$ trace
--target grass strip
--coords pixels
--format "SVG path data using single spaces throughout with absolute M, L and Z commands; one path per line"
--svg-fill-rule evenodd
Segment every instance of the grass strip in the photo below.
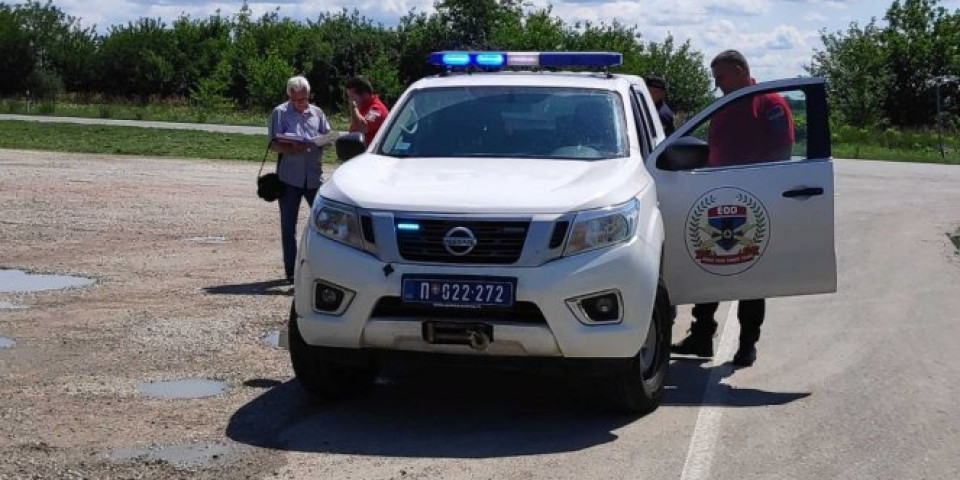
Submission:
M 16 121 L 0 121 L 0 148 L 10 148 L 70 152 L 219 159 L 260 161 L 265 147 L 263 136 L 242 134 L 116 126 L 104 126 Z M 938 153 L 923 149 L 909 150 L 893 149 L 868 145 L 834 144 L 833 155 L 838 158 L 865 159 L 910 162 L 938 163 L 960 165 L 960 152 L 952 151 L 944 159 Z M 332 148 L 326 148 L 324 156 L 324 163 L 335 163 L 335 154 Z M 334 128 L 344 128 L 340 121 L 335 121 Z
M 16 121 L 0 121 L 0 148 L 86 153 L 117 154 L 126 155 L 261 161 L 266 145 L 265 136 L 259 135 L 183 130 L 158 129 L 122 126 L 104 126 Z M 324 163 L 335 163 L 335 153 L 331 147 L 324 151 Z
M 922 149 L 892 149 L 878 146 L 850 144 L 834 144 L 832 148 L 834 158 L 863 159 L 904 162 L 933 163 L 955 165 L 960 165 L 960 150 L 948 151 L 944 157 L 940 156 L 939 152 Z

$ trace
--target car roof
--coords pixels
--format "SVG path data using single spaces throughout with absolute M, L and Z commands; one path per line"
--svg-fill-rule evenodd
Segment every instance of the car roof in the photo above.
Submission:
M 618 74 L 608 75 L 606 73 L 588 72 L 502 71 L 496 72 L 454 73 L 423 78 L 411 85 L 410 89 L 417 89 L 472 86 L 526 86 L 549 87 L 588 88 L 615 91 L 627 88 L 632 84 L 641 82 L 640 78 L 635 76 Z

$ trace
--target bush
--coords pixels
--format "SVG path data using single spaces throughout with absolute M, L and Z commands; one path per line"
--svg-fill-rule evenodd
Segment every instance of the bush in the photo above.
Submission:
M 58 74 L 54 72 L 46 70 L 34 70 L 27 80 L 27 86 L 29 97 L 36 99 L 52 99 L 64 91 L 64 85 L 62 80 Z

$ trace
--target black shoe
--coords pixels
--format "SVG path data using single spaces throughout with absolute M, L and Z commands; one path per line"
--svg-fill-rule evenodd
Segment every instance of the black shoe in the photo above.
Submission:
M 712 335 L 691 333 L 679 343 L 671 346 L 671 352 L 684 355 L 694 355 L 700 357 L 713 357 L 713 351 Z
M 733 365 L 736 367 L 748 367 L 753 365 L 756 361 L 757 353 L 755 346 L 752 344 L 742 344 L 733 358 Z

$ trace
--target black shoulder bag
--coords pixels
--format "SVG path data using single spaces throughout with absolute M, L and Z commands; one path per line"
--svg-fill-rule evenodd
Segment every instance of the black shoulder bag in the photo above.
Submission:
M 262 160 L 257 180 L 257 195 L 264 200 L 268 202 L 272 202 L 277 200 L 283 195 L 284 189 L 284 184 L 280 180 L 276 172 L 282 159 L 282 155 L 278 154 L 277 164 L 274 172 L 262 175 L 262 171 L 265 164 L 266 159 L 270 152 L 269 144 Z

